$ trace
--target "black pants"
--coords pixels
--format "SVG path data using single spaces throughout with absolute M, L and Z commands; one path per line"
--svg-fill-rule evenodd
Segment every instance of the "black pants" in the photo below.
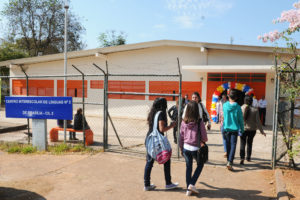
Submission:
M 256 134 L 256 131 L 245 131 L 241 137 L 240 138 L 240 158 L 244 160 L 245 158 L 245 147 L 247 143 L 247 160 L 249 160 L 251 159 L 252 149 L 253 140 Z
M 177 126 L 173 127 L 173 133 L 174 143 L 177 144 Z
M 265 122 L 266 112 L 266 108 L 259 108 L 259 113 L 261 121 L 263 126 L 265 126 Z
M 72 139 L 76 137 L 76 132 L 69 132 L 69 139 Z M 67 124 L 67 127 L 65 128 L 73 128 L 73 125 L 71 124 Z M 59 126 L 60 128 L 64 128 L 64 126 Z
M 150 179 L 152 168 L 154 163 L 154 159 L 151 158 L 150 155 L 147 154 L 146 159 L 147 160 L 144 172 L 144 186 L 150 186 Z M 165 181 L 166 185 L 168 185 L 172 183 L 171 180 L 171 159 L 164 163 L 164 169 Z

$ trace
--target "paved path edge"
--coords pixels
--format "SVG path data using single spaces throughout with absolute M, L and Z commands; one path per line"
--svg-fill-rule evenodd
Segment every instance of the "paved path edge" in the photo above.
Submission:
M 280 200 L 289 200 L 289 198 L 288 193 L 286 189 L 286 185 L 283 178 L 282 170 L 280 169 L 276 169 L 275 172 L 276 187 L 277 199 Z

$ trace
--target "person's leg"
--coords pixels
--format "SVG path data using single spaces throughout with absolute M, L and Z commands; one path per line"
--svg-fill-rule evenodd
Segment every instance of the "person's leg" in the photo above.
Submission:
M 262 111 L 262 116 L 263 122 L 262 120 L 262 125 L 265 126 L 265 122 L 266 112 L 266 108 L 263 108 Z
M 230 137 L 231 139 L 231 133 L 229 132 L 224 132 L 225 137 L 226 141 L 227 156 L 227 161 L 229 161 L 229 156 L 231 149 L 231 142 Z
M 146 164 L 144 172 L 144 185 L 145 187 L 150 186 L 150 178 L 151 172 L 153 165 L 154 161 L 147 153 L 146 160 Z
M 194 187 L 202 171 L 204 164 L 203 162 L 199 162 L 201 163 L 197 163 L 197 166 L 191 179 L 190 184 L 194 185 Z M 192 151 L 192 155 L 195 160 L 197 160 L 197 151 Z
M 173 133 L 174 143 L 177 144 L 177 126 L 173 127 Z
M 247 137 L 248 131 L 245 131 L 241 137 L 240 138 L 240 156 L 241 160 L 244 160 L 245 158 L 245 149 Z
M 258 108 L 259 114 L 259 118 L 261 121 L 262 124 L 262 108 Z
M 226 140 L 225 134 L 224 133 L 223 126 L 221 126 L 221 131 L 223 143 L 224 151 L 224 153 L 227 153 Z
M 253 140 L 256 134 L 256 131 L 250 131 L 248 135 L 247 146 L 247 160 L 250 161 L 251 159 L 252 150 Z
M 170 159 L 165 163 L 164 164 L 164 172 L 166 185 L 170 185 L 172 183 L 171 180 L 171 159 Z
M 230 135 L 230 151 L 228 152 L 229 156 L 228 155 L 228 160 L 232 166 L 233 163 L 235 154 L 237 139 L 238 133 L 236 132 L 232 132 Z
M 188 189 L 189 184 L 191 184 L 192 175 L 193 159 L 191 152 L 192 151 L 190 151 L 183 149 L 183 155 L 185 159 L 186 163 L 186 184 Z

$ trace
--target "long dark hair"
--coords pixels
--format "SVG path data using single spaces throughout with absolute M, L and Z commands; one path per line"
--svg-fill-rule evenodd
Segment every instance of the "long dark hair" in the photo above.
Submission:
M 194 102 L 195 101 L 190 101 L 187 105 L 187 106 L 185 114 L 183 121 L 186 123 L 193 122 L 197 122 L 199 118 L 199 112 L 198 103 Z
M 243 115 L 244 121 L 248 119 L 250 111 L 252 105 L 253 99 L 251 96 L 247 95 L 246 95 L 244 99 L 244 104 L 248 105 L 246 107 Z
M 195 92 L 194 91 L 192 95 L 196 95 L 198 98 L 199 102 L 197 102 L 197 103 L 201 102 L 201 98 L 199 93 L 196 91 Z
M 156 113 L 156 112 L 161 111 L 163 112 L 166 117 L 167 101 L 165 98 L 159 97 L 161 98 L 156 98 L 154 101 L 147 118 L 147 122 L 148 122 L 150 129 L 153 125 L 154 117 Z M 166 122 L 167 124 L 167 121 Z

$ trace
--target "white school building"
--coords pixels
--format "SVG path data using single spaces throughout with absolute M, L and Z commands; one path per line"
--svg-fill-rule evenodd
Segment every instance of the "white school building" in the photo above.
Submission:
M 165 40 L 147 42 L 87 50 L 68 52 L 68 61 L 67 74 L 80 74 L 71 66 L 74 65 L 86 74 L 102 74 L 99 70 L 94 67 L 93 62 L 105 70 L 107 60 L 109 73 L 114 74 L 178 74 L 178 68 L 177 57 L 179 61 L 182 75 L 182 97 L 188 94 L 190 99 L 193 91 L 198 91 L 211 116 L 214 116 L 213 95 L 220 95 L 227 87 L 236 88 L 244 92 L 254 93 L 258 100 L 264 95 L 268 103 L 267 108 L 266 124 L 271 125 L 273 112 L 275 80 L 273 47 L 252 46 L 209 43 Z M 175 77 L 154 77 L 148 76 L 138 77 L 110 76 L 108 87 L 109 91 L 141 92 L 146 93 L 178 93 L 179 79 Z M 64 54 L 55 54 L 0 62 L 0 66 L 6 66 L 10 68 L 10 76 L 25 76 L 20 67 L 21 65 L 29 76 L 40 75 L 64 75 Z M 125 117 L 129 114 L 144 118 L 154 97 L 148 97 L 133 95 L 109 95 L 109 102 L 111 112 Z M 64 77 L 50 77 L 46 78 L 29 78 L 29 95 L 36 96 L 63 96 Z M 103 102 L 103 78 L 90 77 L 85 80 L 85 92 L 86 102 Z M 82 96 L 82 84 L 81 77 L 68 78 L 67 87 L 68 96 L 72 96 L 79 101 Z M 26 80 L 22 78 L 10 79 L 10 95 L 26 95 Z M 175 100 L 169 97 L 169 101 Z M 127 111 L 132 109 L 132 113 Z

